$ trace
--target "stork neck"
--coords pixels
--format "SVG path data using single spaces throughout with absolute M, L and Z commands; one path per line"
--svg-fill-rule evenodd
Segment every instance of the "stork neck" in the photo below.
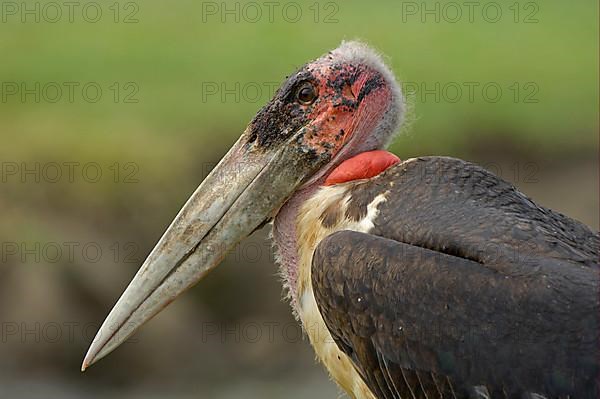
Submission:
M 275 246 L 276 258 L 283 281 L 284 288 L 290 300 L 293 309 L 297 311 L 297 290 L 299 259 L 298 248 L 298 241 L 296 227 L 296 223 L 299 211 L 303 203 L 311 197 L 322 183 L 318 181 L 296 192 L 283 206 L 275 217 L 272 230 L 272 235 Z
M 396 156 L 386 151 L 379 150 L 363 149 L 358 146 L 349 146 L 334 159 L 330 165 L 315 175 L 307 185 L 292 195 L 279 211 L 274 220 L 272 231 L 276 258 L 283 281 L 284 288 L 291 302 L 293 309 L 297 310 L 298 277 L 299 263 L 297 221 L 302 204 L 313 196 L 317 190 L 329 180 L 333 184 L 351 180 L 368 178 L 376 175 L 399 161 Z M 340 172 L 336 175 L 336 169 Z

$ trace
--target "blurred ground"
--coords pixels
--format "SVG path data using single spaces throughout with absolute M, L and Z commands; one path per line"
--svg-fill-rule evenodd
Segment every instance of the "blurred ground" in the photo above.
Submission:
M 428 15 L 423 2 L 279 2 L 271 19 L 264 3 L 179 1 L 175 4 L 146 1 L 79 3 L 71 21 L 66 8 L 58 19 L 50 2 L 0 2 L 0 257 L 0 397 L 38 398 L 101 397 L 148 398 L 157 397 L 266 398 L 337 397 L 338 391 L 318 365 L 282 297 L 281 288 L 264 230 L 240 245 L 217 271 L 150 323 L 127 344 L 83 374 L 78 371 L 83 356 L 101 321 L 189 194 L 226 151 L 281 80 L 305 62 L 338 45 L 342 39 L 362 38 L 386 54 L 406 90 L 410 106 L 408 126 L 391 148 L 402 158 L 431 154 L 455 156 L 477 162 L 514 184 L 535 200 L 598 229 L 598 3 L 590 0 L 573 3 L 559 2 L 481 2 L 471 18 L 461 2 L 430 2 Z M 92 11 L 100 8 L 101 14 L 97 22 Z M 260 17 L 250 13 L 259 6 Z

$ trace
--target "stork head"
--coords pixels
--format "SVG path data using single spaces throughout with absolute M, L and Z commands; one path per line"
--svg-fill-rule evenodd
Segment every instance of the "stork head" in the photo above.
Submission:
M 379 55 L 365 45 L 357 42 L 343 42 L 340 47 L 305 65 L 285 80 L 270 102 L 260 110 L 231 149 L 195 191 L 175 218 L 107 317 L 90 347 L 82 365 L 82 370 L 106 355 L 123 342 L 143 324 L 219 264 L 231 248 L 273 217 L 290 196 L 301 187 L 322 182 L 339 163 L 361 152 L 382 148 L 387 145 L 400 123 L 403 115 L 403 99 L 399 86 Z

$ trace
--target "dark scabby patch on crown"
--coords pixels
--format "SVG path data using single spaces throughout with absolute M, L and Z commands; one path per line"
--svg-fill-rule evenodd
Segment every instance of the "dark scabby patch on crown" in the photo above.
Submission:
M 365 83 L 362 88 L 357 98 L 358 103 L 362 102 L 365 96 L 369 94 L 373 91 L 383 86 L 384 82 L 380 74 L 377 73 L 369 78 Z
M 351 88 L 358 78 L 363 70 L 362 66 L 336 64 L 332 68 L 332 72 L 337 74 L 335 78 L 327 82 L 327 86 L 333 91 L 333 97 L 332 99 L 335 107 L 343 107 L 350 111 L 355 110 L 359 104 L 355 99 L 347 97 L 347 93 L 351 92 Z
M 307 124 L 309 116 L 317 102 L 309 106 L 302 106 L 295 101 L 295 92 L 299 84 L 305 81 L 316 81 L 315 77 L 311 74 L 306 64 L 295 73 L 286 79 L 276 92 L 272 100 L 261 109 L 252 120 L 249 126 L 250 130 L 248 141 L 249 144 L 254 143 L 261 147 L 267 148 L 280 143 L 289 138 L 292 134 L 300 129 Z
M 361 66 L 350 65 L 334 64 L 331 69 L 333 73 L 337 73 L 337 76 L 332 80 L 327 83 L 328 87 L 334 90 L 336 94 L 341 96 L 345 87 L 353 85 L 356 81 L 363 69 Z
M 343 65 L 337 65 L 332 69 L 338 73 L 335 79 L 328 83 L 328 87 L 333 88 L 335 95 L 334 100 L 336 100 L 335 107 L 345 107 L 351 110 L 357 109 L 365 97 L 375 90 L 381 87 L 385 84 L 384 80 L 378 72 L 374 72 L 364 84 L 356 98 L 349 98 L 346 94 L 352 87 L 360 76 L 368 70 L 364 65 Z

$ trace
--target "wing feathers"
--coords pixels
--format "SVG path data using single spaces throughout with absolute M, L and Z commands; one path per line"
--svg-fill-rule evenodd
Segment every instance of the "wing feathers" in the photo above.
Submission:
M 341 349 L 352 348 L 351 357 L 370 387 L 382 398 L 409 397 L 414 398 L 437 397 L 440 385 L 430 374 L 445 376 L 450 386 L 443 388 L 445 393 L 453 391 L 456 397 L 469 397 L 475 386 L 484 386 L 496 397 L 495 391 L 507 397 L 528 392 L 538 392 L 556 394 L 576 392 L 578 398 L 591 397 L 597 365 L 598 313 L 597 295 L 598 277 L 593 269 L 563 266 L 578 276 L 556 282 L 534 273 L 517 277 L 500 274 L 476 262 L 362 233 L 343 231 L 330 235 L 319 244 L 313 257 L 312 280 L 316 300 L 328 328 Z M 342 284 L 344 295 L 335 294 L 329 287 Z M 536 270 L 545 270 L 541 264 Z M 563 297 L 555 302 L 556 295 Z

